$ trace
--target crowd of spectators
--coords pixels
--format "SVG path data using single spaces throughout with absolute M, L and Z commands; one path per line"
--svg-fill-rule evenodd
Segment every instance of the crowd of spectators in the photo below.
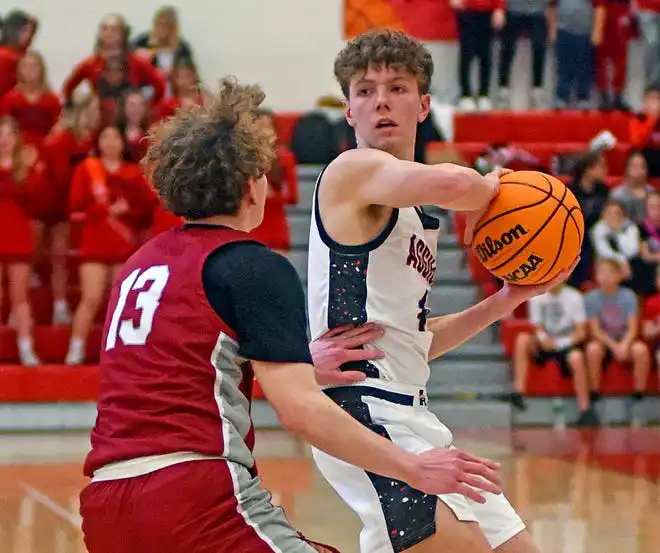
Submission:
M 85 343 L 117 269 L 146 239 L 182 221 L 165 209 L 148 183 L 140 163 L 148 146 L 147 136 L 152 126 L 178 110 L 204 103 L 205 93 L 196 66 L 193 50 L 181 33 L 177 11 L 168 5 L 155 12 L 152 29 L 132 37 L 126 20 L 120 14 L 108 14 L 100 20 L 95 43 L 90 45 L 90 56 L 73 65 L 60 90 L 52 90 L 48 81 L 47 56 L 30 47 L 41 23 L 35 16 L 16 9 L 2 15 L 2 39 L 0 45 L 0 266 L 7 279 L 6 293 L 9 305 L 7 323 L 16 330 L 19 359 L 26 367 L 41 364 L 34 347 L 31 289 L 47 285 L 52 295 L 52 325 L 72 325 L 66 364 L 76 365 L 85 361 Z M 295 160 L 283 147 L 269 177 L 271 187 L 264 224 L 254 232 L 256 238 L 281 251 L 290 247 L 284 205 L 297 202 Z M 272 114 L 266 111 L 260 115 L 274 124 Z M 79 288 L 75 302 L 71 300 L 71 288 Z

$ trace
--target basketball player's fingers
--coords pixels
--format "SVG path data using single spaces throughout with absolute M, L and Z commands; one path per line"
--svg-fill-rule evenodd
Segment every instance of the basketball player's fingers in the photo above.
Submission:
M 366 379 L 366 375 L 359 371 L 336 371 L 336 383 L 350 383 L 361 382 Z
M 367 334 L 374 336 L 373 332 L 377 336 L 381 335 L 384 331 L 384 327 L 375 323 L 366 323 L 366 324 L 350 328 L 336 336 L 343 341 L 343 340 L 360 338 Z M 364 341 L 362 342 L 358 342 L 354 345 L 361 345 L 368 342 Z M 347 346 L 351 348 L 356 346 Z
M 349 337 L 341 337 L 341 345 L 346 348 L 351 349 L 368 344 L 380 338 L 384 334 L 384 330 L 380 329 L 373 329 L 364 331 L 356 335 Z
M 461 483 L 457 483 L 454 488 L 453 493 L 457 493 L 466 497 L 476 502 L 477 503 L 482 504 L 486 502 L 486 498 L 478 492 L 472 488 L 465 484 Z
M 488 480 L 481 477 L 473 474 L 466 473 L 458 476 L 460 482 L 474 488 L 492 493 L 497 495 L 502 494 L 501 488 Z
M 355 328 L 355 325 L 344 325 L 337 327 L 328 331 L 320 337 L 322 338 L 329 338 L 337 336 L 343 333 Z
M 498 474 L 493 470 L 481 463 L 476 463 L 464 461 L 460 461 L 458 467 L 467 475 L 472 475 L 481 477 L 492 483 L 496 487 L 502 485 L 502 482 Z
M 499 470 L 501 467 L 500 463 L 493 460 L 487 458 L 483 458 L 475 456 L 467 452 L 459 450 L 459 456 L 462 460 L 470 462 L 480 463 L 488 467 L 493 470 Z
M 345 362 L 351 361 L 372 360 L 379 359 L 384 357 L 384 353 L 377 348 L 370 348 L 368 349 L 359 349 L 345 350 L 343 353 L 343 357 L 345 358 Z

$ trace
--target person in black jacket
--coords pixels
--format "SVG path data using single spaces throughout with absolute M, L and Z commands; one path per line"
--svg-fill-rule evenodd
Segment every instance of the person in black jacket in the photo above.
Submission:
M 142 53 L 150 59 L 153 65 L 161 70 L 167 80 L 178 59 L 184 59 L 194 62 L 193 53 L 188 42 L 181 37 L 178 13 L 175 7 L 169 6 L 162 6 L 154 15 L 152 30 L 138 35 L 133 41 L 132 48 L 137 52 Z
M 604 205 L 608 199 L 609 189 L 605 181 L 607 169 L 606 162 L 601 151 L 593 151 L 587 153 L 578 160 L 573 169 L 573 179 L 569 186 L 582 208 L 585 224 L 585 234 L 582 247 L 580 262 L 568 281 L 570 285 L 579 288 L 590 279 L 593 256 L 593 245 L 591 244 L 590 233 L 592 227 L 599 219 Z

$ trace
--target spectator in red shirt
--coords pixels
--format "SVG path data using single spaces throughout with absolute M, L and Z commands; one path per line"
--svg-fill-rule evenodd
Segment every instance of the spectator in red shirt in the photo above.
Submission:
M 128 27 L 123 17 L 116 14 L 105 15 L 100 24 L 95 53 L 78 64 L 66 79 L 63 88 L 63 95 L 67 100 L 71 99 L 74 91 L 83 81 L 87 81 L 103 101 L 103 91 L 101 91 L 102 77 L 107 64 L 111 58 L 114 64 L 112 70 L 117 71 L 117 58 L 123 72 L 125 84 L 134 87 L 150 87 L 154 90 L 150 100 L 155 104 L 163 98 L 165 91 L 165 82 L 159 71 L 145 58 L 129 50 L 128 39 Z
M 11 318 L 16 329 L 19 357 L 22 364 L 28 366 L 35 366 L 41 363 L 34 352 L 32 333 L 32 318 L 28 291 L 29 277 L 34 246 L 34 241 L 28 212 L 26 206 L 31 189 L 43 175 L 41 167 L 38 163 L 35 149 L 26 150 L 21 143 L 17 122 L 9 117 L 0 117 L 0 277 L 6 268 L 9 285 L 9 298 L 11 310 Z
M 10 90 L 16 86 L 17 82 L 17 70 L 18 62 L 29 47 L 36 32 L 38 21 L 23 11 L 16 10 L 8 13 L 4 21 L 2 42 L 0 44 L 0 100 Z
M 289 205 L 294 205 L 298 203 L 298 183 L 295 158 L 289 149 L 279 144 L 277 158 L 275 159 L 267 176 L 268 184 L 268 195 L 266 199 L 262 223 L 250 232 L 250 236 L 272 249 L 284 252 L 290 249 L 290 234 L 285 207 Z M 274 123 L 273 114 L 266 110 L 261 110 L 259 116 L 269 121 L 274 131 Z
M 649 87 L 646 91 L 644 97 L 644 105 L 641 112 L 632 116 L 630 122 L 630 142 L 633 147 L 642 151 L 647 162 L 649 177 L 660 177 L 660 82 L 659 84 Z
M 37 244 L 42 244 L 48 235 L 50 246 L 51 282 L 54 303 L 52 323 L 61 325 L 70 324 L 71 316 L 67 299 L 68 289 L 68 261 L 70 239 L 69 234 L 68 209 L 70 181 L 73 171 L 78 164 L 92 153 L 100 121 L 100 111 L 98 99 L 92 95 L 76 98 L 73 105 L 64 111 L 57 125 L 45 139 L 42 149 L 42 158 L 46 165 L 47 173 L 46 185 L 31 202 L 31 211 L 37 223 L 35 227 Z
M 100 157 L 90 157 L 76 167 L 73 174 L 70 193 L 70 218 L 73 224 L 79 226 L 79 238 L 76 245 L 80 259 L 79 276 L 81 288 L 81 298 L 73 319 L 71 340 L 66 362 L 73 365 L 84 362 L 85 341 L 98 309 L 111 282 L 121 266 L 139 246 L 137 236 L 150 226 L 157 197 L 148 184 L 139 166 L 125 161 L 125 145 L 121 131 L 116 127 L 108 126 L 100 131 L 97 148 Z
M 643 305 L 642 318 L 642 337 L 646 340 L 654 354 L 656 369 L 660 366 L 660 266 L 658 266 L 655 275 L 655 281 L 656 293 L 645 300 Z M 659 380 L 659 388 L 660 386 L 660 378 Z
M 489 98 L 489 89 L 491 76 L 492 58 L 492 42 L 495 32 L 503 28 L 505 24 L 505 0 L 450 0 L 452 6 L 456 12 L 459 40 L 459 79 L 461 92 L 460 109 L 468 111 L 492 109 L 492 104 Z M 475 58 L 479 60 L 479 87 L 476 102 L 472 91 L 470 75 L 472 63 Z
M 596 56 L 596 82 L 600 96 L 600 108 L 604 110 L 619 110 L 628 111 L 629 107 L 623 99 L 627 78 L 628 45 L 633 35 L 631 0 L 604 0 L 603 5 L 605 14 L 603 36 L 608 38 L 597 47 Z M 611 90 L 609 81 L 608 70 L 611 64 L 612 70 Z
M 170 74 L 170 80 L 172 96 L 164 99 L 155 109 L 155 119 L 158 120 L 172 116 L 178 108 L 188 109 L 203 103 L 203 86 L 196 67 L 194 63 L 188 58 L 180 58 L 175 62 L 175 66 Z
M 32 145 L 40 149 L 45 138 L 57 122 L 61 112 L 61 104 L 59 99 L 50 89 L 47 84 L 46 69 L 43 57 L 37 52 L 32 50 L 27 52 L 19 61 L 17 73 L 18 84 L 4 96 L 0 104 L 0 114 L 10 116 L 16 120 L 19 125 L 24 143 Z
M 124 93 L 119 102 L 119 109 L 117 122 L 119 127 L 123 133 L 126 146 L 126 160 L 135 163 L 139 163 L 145 155 L 148 144 L 147 143 L 146 136 L 149 126 L 150 115 L 147 102 L 141 90 L 139 89 L 130 89 Z

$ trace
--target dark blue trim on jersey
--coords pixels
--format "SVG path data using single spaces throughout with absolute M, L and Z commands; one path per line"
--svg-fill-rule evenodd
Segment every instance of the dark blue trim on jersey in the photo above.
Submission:
M 324 228 L 321 218 L 318 197 L 318 193 L 319 189 L 325 169 L 318 176 L 314 198 L 314 211 L 316 224 L 319 235 L 322 241 L 330 250 L 347 255 L 358 255 L 370 252 L 382 245 L 392 232 L 398 220 L 399 212 L 399 208 L 394 208 L 383 230 L 374 238 L 368 242 L 358 245 L 344 245 L 337 242 L 332 239 Z
M 440 227 L 440 220 L 433 216 L 426 213 L 421 206 L 419 207 L 415 207 L 415 209 L 425 230 L 438 230 Z
M 402 553 L 434 535 L 437 531 L 435 519 L 437 504 L 437 496 L 423 493 L 403 482 L 365 471 L 376 493 L 378 503 L 374 503 L 374 509 L 378 508 L 382 511 L 392 549 L 396 553 Z M 410 397 L 403 394 L 396 394 L 382 390 L 359 386 L 338 387 L 324 390 L 335 402 L 358 422 L 386 439 L 393 441 L 386 426 L 375 423 L 371 415 L 369 405 L 363 400 L 363 396 L 374 395 L 380 392 L 397 396 Z M 362 393 L 363 387 L 369 393 Z M 329 394 L 335 394 L 334 398 Z
M 344 254 L 328 249 L 328 280 L 329 284 L 328 297 L 327 326 L 330 330 L 346 324 L 359 325 L 367 323 L 367 275 L 369 259 L 369 253 L 353 254 Z M 362 360 L 344 363 L 339 369 L 343 371 L 360 371 L 370 378 L 380 378 L 380 373 L 377 367 L 370 362 Z
M 409 395 L 367 386 L 353 385 L 355 386 L 345 386 L 329 388 L 323 390 L 326 395 L 338 404 L 344 401 L 354 401 L 360 397 L 372 397 L 380 399 L 400 405 L 409 406 L 414 406 L 414 397 Z

